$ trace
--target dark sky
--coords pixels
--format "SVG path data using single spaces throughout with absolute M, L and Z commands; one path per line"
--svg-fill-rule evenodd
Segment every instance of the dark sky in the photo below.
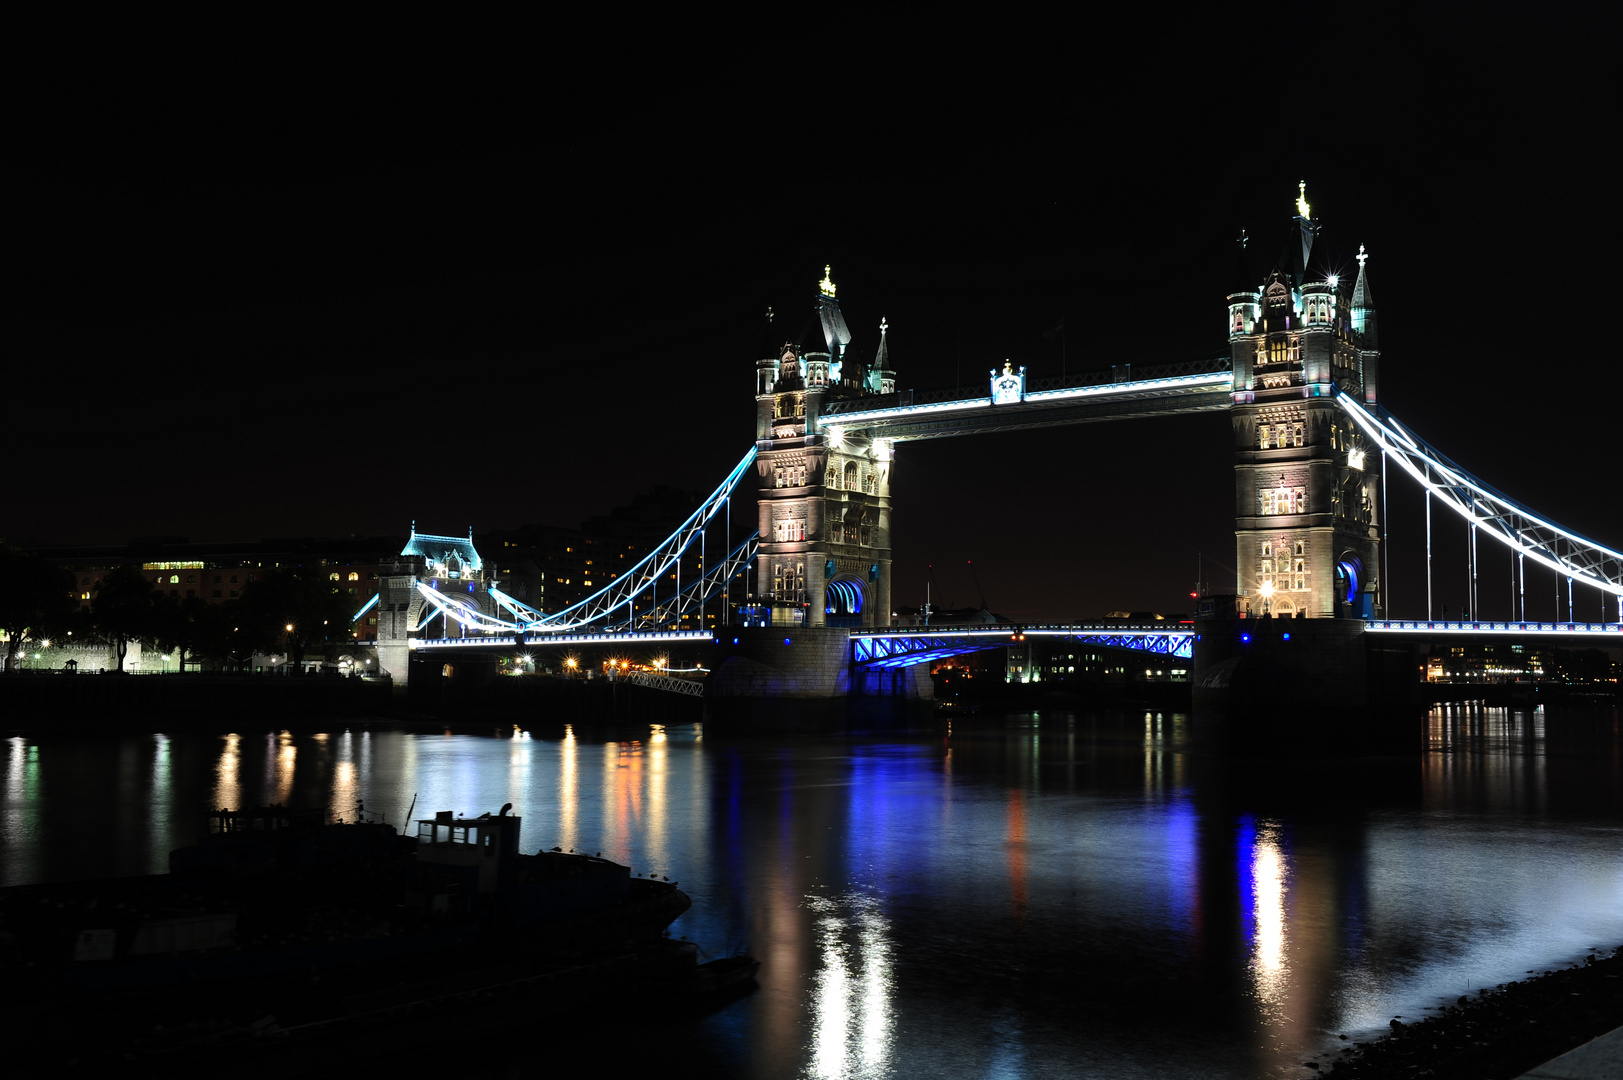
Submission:
M 751 441 L 753 364 L 766 306 L 797 327 L 829 262 L 858 348 L 871 351 L 884 316 L 901 388 L 969 383 L 1008 357 L 1037 375 L 1222 355 L 1234 238 L 1242 227 L 1270 253 L 1280 246 L 1302 178 L 1328 250 L 1347 268 L 1365 243 L 1381 321 L 1383 403 L 1424 437 L 1488 482 L 1598 540 L 1623 542 L 1616 497 L 1615 319 L 1619 290 L 1614 65 L 1583 60 L 1605 27 L 1571 27 L 1531 42 L 1515 25 L 1460 30 L 1439 17 L 1376 43 L 1350 34 L 1260 63 L 1167 64 L 1152 74 L 1041 44 L 1019 80 L 891 63 L 771 84 L 764 59 L 716 69 L 691 61 L 453 85 L 443 76 L 167 79 L 44 91 L 28 100 L 14 147 L 7 468 L 0 534 L 11 543 L 119 543 L 132 535 L 173 534 L 201 540 L 287 535 L 481 531 L 533 522 L 575 524 L 656 483 L 709 491 Z M 1232 582 L 1232 470 L 1224 415 L 904 444 L 894 483 L 897 603 L 918 603 L 932 563 L 938 602 L 987 603 L 1019 619 L 1082 617 L 1114 608 L 1185 610 L 1200 554 L 1213 584 Z M 1420 499 L 1396 481 L 1390 527 L 1416 553 Z M 1392 568 L 1398 613 L 1423 601 L 1418 559 Z M 1065 320 L 1065 354 L 1043 333 Z

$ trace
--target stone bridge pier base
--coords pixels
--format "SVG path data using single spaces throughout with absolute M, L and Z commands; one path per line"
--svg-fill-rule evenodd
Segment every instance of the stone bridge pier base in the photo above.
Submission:
M 1421 748 L 1422 711 L 1412 687 L 1415 678 L 1408 654 L 1394 655 L 1364 631 L 1362 620 L 1266 618 L 1198 621 L 1192 672 L 1194 734 L 1197 742 L 1218 748 L 1283 757 L 1415 753 Z
M 802 627 L 796 628 L 720 628 L 713 667 L 706 684 L 705 721 L 708 728 L 729 733 L 818 732 L 837 733 L 894 732 L 927 729 L 934 720 L 934 699 L 928 664 L 880 671 L 853 668 L 849 629 Z

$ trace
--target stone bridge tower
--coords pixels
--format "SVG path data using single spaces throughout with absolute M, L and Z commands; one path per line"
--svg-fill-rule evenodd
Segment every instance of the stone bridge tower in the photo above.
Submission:
M 1330 396 L 1333 385 L 1371 408 L 1377 401 L 1378 353 L 1373 299 L 1360 247 L 1356 282 L 1350 288 L 1314 247 L 1321 226 L 1312 220 L 1303 183 L 1283 254 L 1259 283 L 1227 297 L 1234 377 L 1232 419 L 1235 444 L 1237 593 L 1248 598 L 1251 612 L 1302 617 L 1374 616 L 1385 603 L 1381 579 L 1381 478 L 1379 451 L 1367 447 Z
M 812 313 L 798 337 L 785 337 L 768 322 L 768 342 L 756 366 L 758 513 L 760 537 L 757 595 L 766 598 L 773 626 L 886 626 L 891 620 L 890 486 L 893 446 L 890 440 L 847 433 L 819 421 L 824 402 L 895 392 L 883 322 L 873 361 L 864 363 L 850 348 L 852 340 L 827 267 Z
M 417 532 L 413 521 L 410 537 L 398 557 L 380 562 L 377 649 L 379 668 L 391 674 L 397 686 L 408 682 L 411 655 L 429 606 L 417 589 L 418 582 L 457 598 L 489 614 L 496 613 L 488 590 L 493 581 L 473 543 L 471 527 L 467 537 L 442 536 Z M 468 633 L 458 624 L 446 619 L 436 622 L 430 619 L 426 629 L 431 637 L 462 637 Z

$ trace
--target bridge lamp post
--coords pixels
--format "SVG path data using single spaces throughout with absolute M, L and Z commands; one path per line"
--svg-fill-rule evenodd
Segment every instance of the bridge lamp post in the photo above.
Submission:
M 1274 586 L 1272 582 L 1264 582 L 1261 586 L 1260 591 L 1263 601 L 1263 613 L 1266 617 L 1271 611 L 1271 597 L 1274 591 Z
M 565 659 L 565 665 L 568 677 L 572 677 L 575 673 L 578 663 L 576 658 L 572 656 Z

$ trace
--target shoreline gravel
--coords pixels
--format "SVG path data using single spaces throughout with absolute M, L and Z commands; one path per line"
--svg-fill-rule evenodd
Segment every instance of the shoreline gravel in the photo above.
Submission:
M 1391 1034 L 1364 1044 L 1349 1042 L 1342 1051 L 1303 1063 L 1303 1074 L 1337 1080 L 1384 1080 L 1388 1078 L 1426 1077 L 1435 1080 L 1511 1080 L 1623 1024 L 1623 947 L 1608 951 L 1595 949 L 1585 962 L 1566 969 L 1529 972 L 1527 978 L 1458 998 L 1457 1002 L 1411 1024 L 1408 1017 L 1393 1018 Z

